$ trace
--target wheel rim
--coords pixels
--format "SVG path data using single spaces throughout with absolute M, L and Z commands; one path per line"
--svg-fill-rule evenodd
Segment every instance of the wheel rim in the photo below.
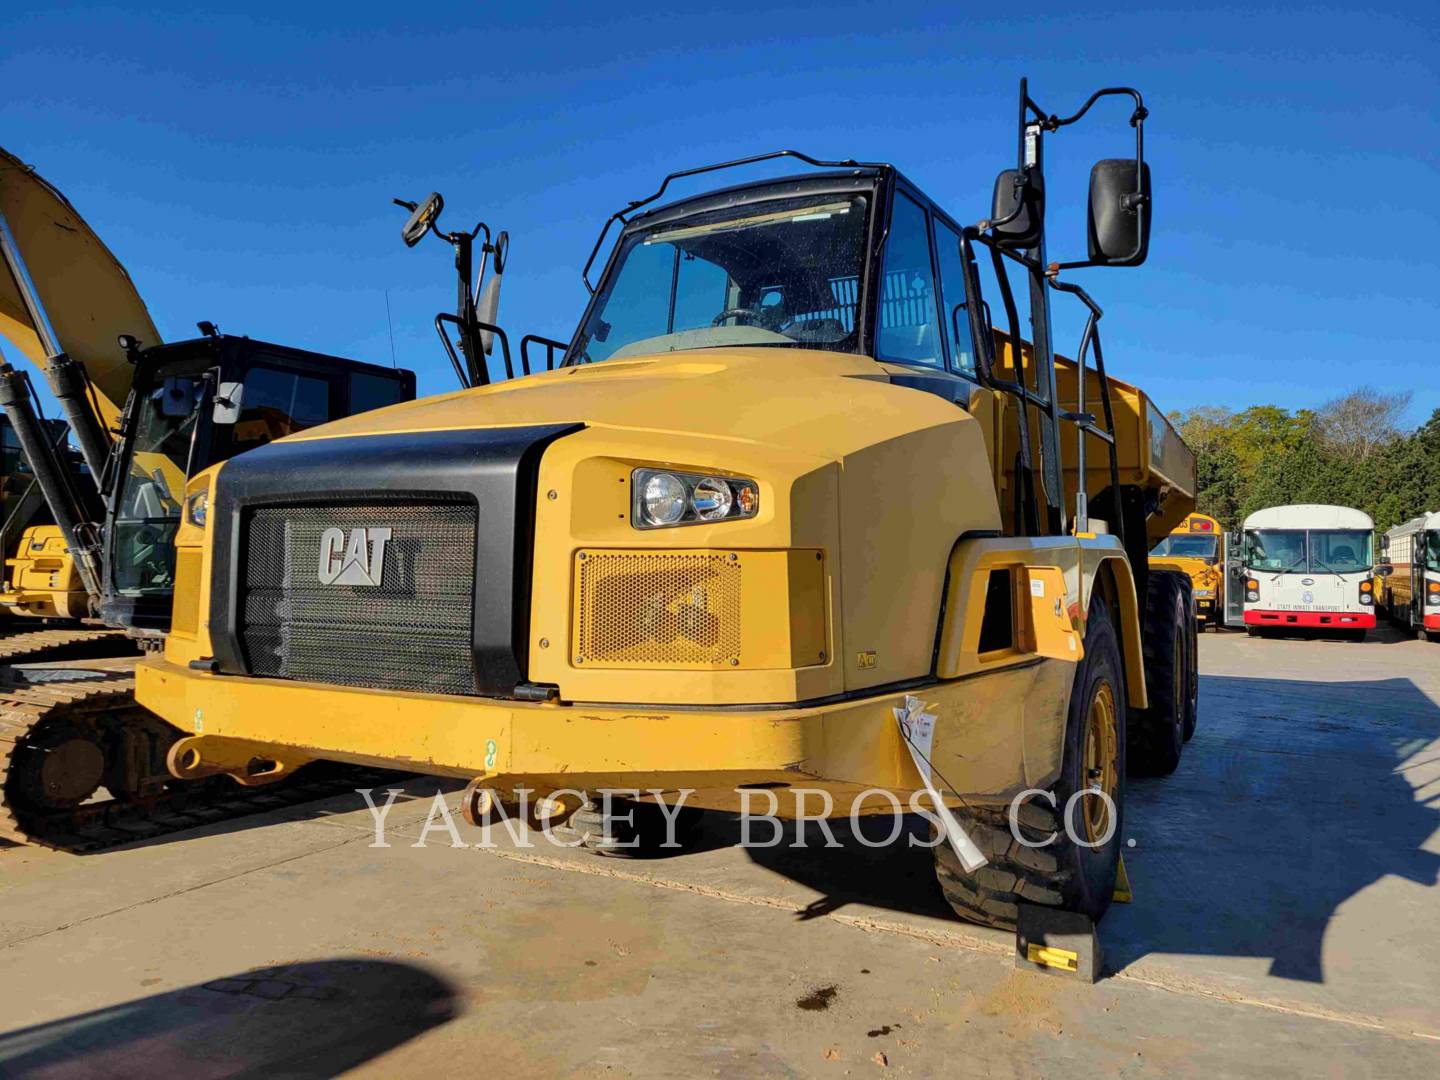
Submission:
M 1110 815 L 1118 784 L 1118 722 L 1114 692 L 1110 682 L 1101 681 L 1097 686 L 1087 711 L 1085 741 L 1085 775 L 1087 789 L 1101 791 L 1105 797 L 1090 796 L 1083 798 L 1084 822 L 1088 841 L 1093 844 L 1110 831 Z

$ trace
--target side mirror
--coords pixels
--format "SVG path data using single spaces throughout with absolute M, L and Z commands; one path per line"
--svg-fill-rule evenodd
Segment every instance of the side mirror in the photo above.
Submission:
M 239 382 L 221 382 L 216 391 L 212 415 L 212 422 L 217 425 L 229 426 L 238 422 L 243 404 L 244 384 Z
M 508 232 L 500 231 L 494 245 L 493 269 L 489 278 L 484 284 L 476 305 L 477 322 L 494 325 L 497 321 L 501 284 L 505 266 L 508 261 L 509 240 Z M 485 355 L 490 355 L 493 351 L 495 334 L 491 331 L 481 329 L 479 333 L 481 347 Z
M 1088 254 L 1091 262 L 1111 266 L 1139 266 L 1147 257 L 1153 205 L 1148 163 L 1141 166 L 1138 192 L 1136 182 L 1136 162 L 1132 159 L 1108 159 L 1097 162 L 1091 173 L 1089 193 L 1088 230 Z
M 1375 568 L 1375 572 L 1382 577 L 1388 577 L 1393 575 L 1394 571 L 1393 565 L 1385 564 L 1381 564 Z
M 1043 177 L 1027 171 L 1009 169 L 1001 172 L 996 180 L 992 202 L 991 220 L 993 233 L 1003 246 L 1009 248 L 1026 248 L 1034 246 L 1040 238 L 1044 212 L 1044 198 Z
M 438 193 L 432 192 L 411 214 L 402 228 L 402 239 L 407 247 L 414 247 L 424 236 L 443 209 L 443 197 Z

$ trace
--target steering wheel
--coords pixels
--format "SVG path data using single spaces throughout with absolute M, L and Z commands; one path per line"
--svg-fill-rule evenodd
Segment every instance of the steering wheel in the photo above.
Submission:
M 726 309 L 717 315 L 712 321 L 712 326 L 718 327 L 725 319 L 746 316 L 751 322 L 762 316 L 763 312 L 758 309 L 746 307 L 735 307 Z

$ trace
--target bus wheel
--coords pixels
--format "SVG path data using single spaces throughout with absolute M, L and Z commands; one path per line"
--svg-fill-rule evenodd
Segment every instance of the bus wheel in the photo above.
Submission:
M 1098 921 L 1109 907 L 1115 884 L 1123 832 L 1126 755 L 1126 701 L 1122 665 L 1116 632 L 1103 599 L 1094 598 L 1086 624 L 1083 659 L 1077 666 L 1067 715 L 1061 773 L 1049 797 L 1036 797 L 1014 808 L 1014 822 L 1009 807 L 970 807 L 953 811 L 975 844 L 988 857 L 986 865 L 967 872 L 947 840 L 933 847 L 937 879 L 950 906 L 965 920 L 1005 929 L 1015 929 L 1020 902 L 1080 912 Z M 1097 787 L 1105 797 L 1078 794 Z
M 1134 714 L 1129 727 L 1129 764 L 1132 775 L 1164 776 L 1174 772 L 1181 758 L 1191 694 L 1190 662 L 1194 618 L 1187 593 L 1188 577 L 1180 572 L 1151 570 L 1148 579 L 1143 637 L 1145 673 L 1149 707 Z

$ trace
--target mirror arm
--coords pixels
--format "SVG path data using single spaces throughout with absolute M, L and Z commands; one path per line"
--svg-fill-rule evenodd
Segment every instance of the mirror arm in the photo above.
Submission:
M 476 331 L 482 331 L 492 334 L 501 344 L 507 379 L 514 379 L 510 348 L 508 342 L 508 337 L 503 329 L 497 325 L 480 321 L 476 319 L 475 325 Z M 488 377 L 482 383 L 488 383 Z

